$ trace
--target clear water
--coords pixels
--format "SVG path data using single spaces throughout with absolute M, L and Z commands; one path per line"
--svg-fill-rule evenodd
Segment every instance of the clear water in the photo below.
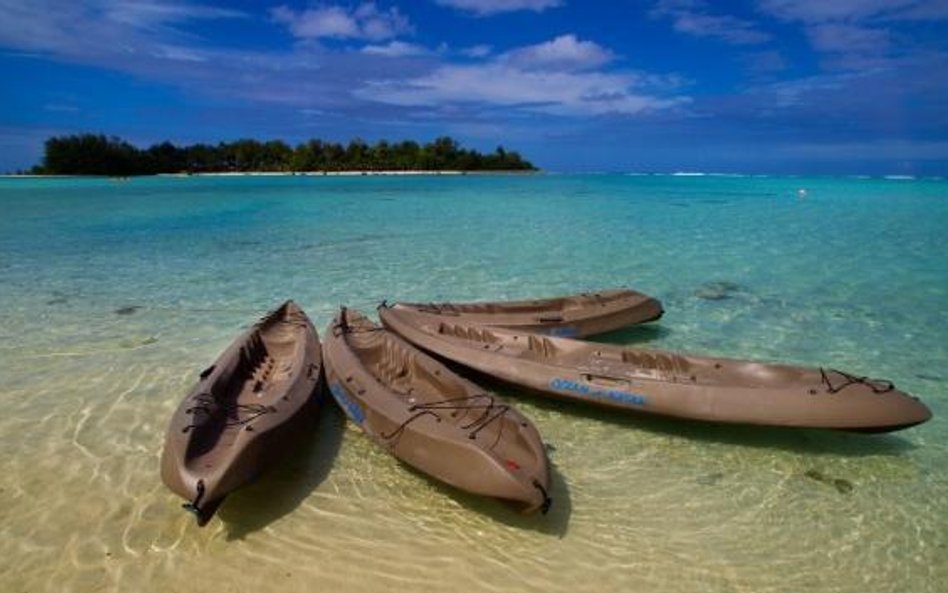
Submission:
M 433 591 L 656 592 L 943 591 L 948 572 L 948 182 L 903 180 L 542 175 L 529 177 L 337 177 L 0 180 L 0 579 L 1 591 Z M 552 295 L 625 284 L 661 298 L 668 313 L 658 324 L 609 336 L 614 341 L 689 352 L 837 367 L 887 379 L 926 401 L 936 415 L 930 423 L 901 433 L 874 436 L 684 424 L 557 404 L 504 389 L 553 446 L 555 504 L 550 515 L 522 518 L 500 504 L 463 495 L 403 467 L 327 407 L 313 436 L 269 476 L 228 500 L 210 526 L 198 530 L 158 479 L 158 463 L 166 421 L 197 375 L 243 327 L 287 297 L 298 301 L 322 330 L 339 304 L 370 310 L 381 300 L 497 299 Z

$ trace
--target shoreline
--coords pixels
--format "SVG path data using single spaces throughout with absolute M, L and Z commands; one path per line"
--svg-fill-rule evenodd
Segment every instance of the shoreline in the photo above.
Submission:
M 272 177 L 313 176 L 317 177 L 326 176 L 348 177 L 369 176 L 458 176 L 484 174 L 491 175 L 520 175 L 537 173 L 539 171 L 519 171 L 497 170 L 470 171 L 456 170 L 353 170 L 351 171 L 303 171 L 293 172 L 271 171 L 225 172 L 177 173 L 161 173 L 154 176 L 165 177 Z
M 53 174 L 49 175 L 39 174 L 0 174 L 0 178 L 40 179 L 85 178 L 124 179 L 152 177 L 178 177 L 182 178 L 193 177 L 292 177 L 296 176 L 317 177 L 406 176 L 458 176 L 481 175 L 534 175 L 542 172 L 538 170 L 478 170 L 474 171 L 454 170 L 354 170 L 352 171 L 302 171 L 294 172 L 272 171 L 216 172 L 198 172 L 160 173 L 144 175 L 85 175 L 79 174 L 71 175 Z
M 685 179 L 696 178 L 773 179 L 795 179 L 802 178 L 811 179 L 864 180 L 903 182 L 926 181 L 945 181 L 948 177 L 936 175 L 926 176 L 894 175 L 811 175 L 789 174 L 750 174 L 683 172 L 571 172 L 539 170 L 532 170 L 377 170 L 331 171 L 305 171 L 291 172 L 273 171 L 166 173 L 127 176 L 66 174 L 0 173 L 0 179 L 69 179 L 73 178 L 126 180 L 136 178 L 160 177 L 166 178 L 209 177 L 366 177 L 374 176 L 387 177 L 460 176 L 525 176 L 548 175 L 609 175 L 639 177 L 671 177 Z

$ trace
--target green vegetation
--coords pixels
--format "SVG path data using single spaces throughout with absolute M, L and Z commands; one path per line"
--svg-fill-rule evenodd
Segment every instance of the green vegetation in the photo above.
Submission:
M 34 168 L 32 172 L 38 174 L 130 176 L 164 173 L 344 171 L 404 171 L 413 170 L 434 171 L 447 170 L 470 171 L 530 171 L 536 168 L 515 152 L 498 147 L 494 153 L 485 154 L 461 148 L 456 141 L 448 137 L 441 137 L 423 146 L 411 140 L 391 144 L 384 140 L 372 145 L 356 138 L 346 145 L 314 139 L 293 148 L 280 140 L 264 142 L 249 139 L 213 145 L 199 144 L 181 147 L 165 142 L 141 150 L 118 138 L 92 134 L 50 137 L 46 142 L 43 164 Z

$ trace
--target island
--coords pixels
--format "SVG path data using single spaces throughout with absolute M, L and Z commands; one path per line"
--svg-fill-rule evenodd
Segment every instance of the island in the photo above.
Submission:
M 342 172 L 417 172 L 536 171 L 535 167 L 517 153 L 498 146 L 494 152 L 485 154 L 461 147 L 457 141 L 445 136 L 425 144 L 410 140 L 391 143 L 381 140 L 371 145 L 357 137 L 345 145 L 313 138 L 294 147 L 281 140 L 262 141 L 247 139 L 211 144 L 197 144 L 180 147 L 166 141 L 142 150 L 117 137 L 98 134 L 77 134 L 51 137 L 46 140 L 43 162 L 28 172 L 35 175 L 92 175 L 120 177 L 161 174 L 268 173 Z

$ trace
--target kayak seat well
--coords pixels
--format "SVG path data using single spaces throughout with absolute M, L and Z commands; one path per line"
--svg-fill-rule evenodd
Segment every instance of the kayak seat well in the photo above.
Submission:
M 396 391 L 405 392 L 410 388 L 412 381 L 412 368 L 413 364 L 409 354 L 404 349 L 400 348 L 390 340 L 383 340 L 374 349 L 375 351 L 366 359 L 374 361 L 374 373 L 381 383 L 391 385 Z
M 543 358 L 554 358 L 557 356 L 558 350 L 551 340 L 542 336 L 528 335 L 528 348 L 530 352 Z
M 690 363 L 683 357 L 674 354 L 654 352 L 656 353 L 643 352 L 632 350 L 622 350 L 622 362 L 628 363 L 644 369 L 668 372 L 672 374 L 687 374 L 690 369 Z
M 499 340 L 496 335 L 487 328 L 480 329 L 474 326 L 469 326 L 450 324 L 442 322 L 439 326 L 438 333 L 444 335 L 456 337 L 466 340 L 489 344 L 497 343 Z
M 259 332 L 255 332 L 239 350 L 234 372 L 229 374 L 222 373 L 205 394 L 198 394 L 190 411 L 192 422 L 186 429 L 194 433 L 188 444 L 187 459 L 198 458 L 215 448 L 227 432 L 234 433 L 241 425 L 241 396 L 247 392 L 255 394 L 263 390 L 264 385 L 273 367 L 273 360 L 268 354 L 266 346 Z

